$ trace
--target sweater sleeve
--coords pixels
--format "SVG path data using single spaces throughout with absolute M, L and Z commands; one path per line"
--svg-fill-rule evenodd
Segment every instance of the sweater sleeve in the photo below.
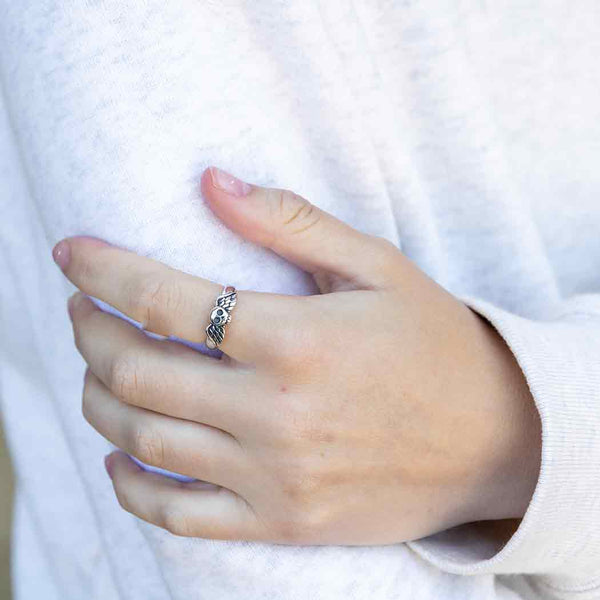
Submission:
M 530 574 L 533 581 L 558 597 L 571 596 L 575 591 L 578 598 L 600 598 L 600 293 L 574 296 L 562 304 L 550 318 L 533 320 L 518 316 L 478 298 L 460 298 L 470 308 L 488 320 L 508 344 L 524 374 L 539 412 L 542 426 L 542 458 L 537 484 L 525 514 L 504 536 L 498 533 L 508 521 L 468 523 L 407 543 L 417 554 L 444 571 L 465 575 L 483 573 Z

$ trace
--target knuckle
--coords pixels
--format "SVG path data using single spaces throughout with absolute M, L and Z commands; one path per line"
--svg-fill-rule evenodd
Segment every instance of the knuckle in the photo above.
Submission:
M 193 529 L 191 525 L 189 515 L 174 501 L 163 506 L 160 513 L 160 521 L 159 525 L 164 529 L 174 535 L 188 537 L 193 535 Z
M 315 448 L 319 445 L 325 443 L 330 445 L 335 443 L 337 437 L 337 433 L 335 429 L 328 421 L 329 415 L 320 412 L 311 419 L 305 419 L 304 423 L 296 431 L 296 436 L 299 441 L 311 448 Z
M 313 543 L 318 540 L 319 536 L 322 531 L 325 524 L 322 514 L 318 509 L 307 507 L 288 507 L 285 513 L 285 516 L 277 520 L 271 528 L 276 534 L 280 541 L 300 545 Z
M 321 479 L 320 474 L 312 469 L 308 460 L 303 458 L 290 461 L 286 461 L 287 465 L 283 468 L 279 470 L 279 482 L 281 491 L 287 505 L 296 512 L 303 514 L 311 509 L 316 502 L 321 488 Z
M 136 285 L 132 286 L 128 302 L 132 313 L 139 322 L 147 329 L 158 332 L 165 330 L 167 317 L 169 313 L 178 311 L 181 305 L 182 295 L 180 286 L 175 281 L 153 276 L 149 276 L 140 279 Z
M 288 515 L 284 518 L 279 520 L 272 529 L 276 532 L 277 537 L 279 541 L 292 544 L 302 544 L 311 540 L 308 539 L 308 534 L 301 520 Z
M 163 435 L 152 427 L 146 426 L 138 426 L 133 432 L 130 437 L 130 452 L 138 459 L 147 464 L 160 467 L 164 465 L 165 461 L 165 447 Z
M 273 215 L 276 219 L 274 230 L 274 236 L 283 234 L 288 235 L 292 235 L 304 232 L 316 225 L 320 218 L 320 211 L 309 201 L 305 198 L 288 189 L 275 189 L 276 197 L 272 202 Z M 273 241 L 277 243 L 277 236 Z
M 295 543 L 311 543 L 317 540 L 320 534 L 327 525 L 329 516 L 327 503 L 325 500 L 328 494 L 323 494 L 324 482 L 318 472 L 306 468 L 295 471 L 296 476 L 288 476 L 286 480 L 282 485 L 284 516 L 278 523 L 280 531 L 286 540 Z
M 130 352 L 122 352 L 113 359 L 110 369 L 109 378 L 110 388 L 118 398 L 124 401 L 128 401 L 139 396 L 141 388 L 141 373 L 138 356 Z
M 338 432 L 334 422 L 336 417 L 325 410 L 315 401 L 304 395 L 300 395 L 294 398 L 289 398 L 286 406 L 282 406 L 270 422 L 270 438 L 276 441 L 278 446 L 290 455 L 285 457 L 287 461 L 295 461 L 291 464 L 298 468 L 306 467 L 314 469 L 315 465 L 311 462 L 306 463 L 303 461 L 310 461 L 313 453 L 318 448 L 318 444 L 326 443 L 331 444 L 335 442 Z
M 298 433 L 304 428 L 306 419 L 306 408 L 302 405 L 303 397 L 289 398 L 286 404 L 281 406 L 277 412 L 273 414 L 266 425 L 268 428 L 269 439 L 273 440 L 277 447 L 286 464 L 290 461 L 298 461 L 302 450 L 301 444 L 302 438 Z
M 338 416 L 335 412 L 324 407 L 316 400 L 305 394 L 296 394 L 280 398 L 277 411 L 272 414 L 264 426 L 268 428 L 268 436 L 276 445 L 287 461 L 298 461 L 297 466 L 302 466 L 302 461 L 306 459 L 310 460 L 313 454 L 321 444 L 334 444 L 340 435 L 339 428 L 337 424 Z M 313 470 L 317 465 L 308 463 Z
M 320 538 L 322 532 L 328 524 L 330 511 L 327 501 L 327 476 L 326 469 L 321 468 L 311 460 L 309 453 L 300 451 L 295 453 L 286 453 L 276 463 L 270 462 L 268 469 L 275 482 L 276 495 L 280 509 L 270 515 L 266 526 L 272 538 L 283 543 L 304 544 L 313 543 Z

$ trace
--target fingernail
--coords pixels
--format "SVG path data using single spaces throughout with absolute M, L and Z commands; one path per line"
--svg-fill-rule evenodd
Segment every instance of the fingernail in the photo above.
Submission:
M 73 294 L 69 298 L 67 304 L 68 314 L 72 321 L 73 318 L 73 312 L 85 294 L 78 290 Z
M 242 197 L 247 195 L 251 191 L 252 187 L 251 185 L 238 179 L 232 175 L 215 167 L 210 167 L 209 169 L 213 185 L 228 194 L 238 197 Z
M 54 247 L 52 251 L 52 255 L 55 262 L 63 271 L 67 268 L 70 260 L 70 247 L 67 241 L 61 239 Z
M 104 457 L 104 462 L 106 471 L 112 481 L 113 476 L 112 473 L 112 453 L 110 453 Z

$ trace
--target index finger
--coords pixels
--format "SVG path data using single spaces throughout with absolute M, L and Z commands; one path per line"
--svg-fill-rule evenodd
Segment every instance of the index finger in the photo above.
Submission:
M 139 323 L 148 331 L 166 336 L 172 335 L 194 342 L 205 343 L 207 326 L 217 297 L 223 289 L 223 285 L 175 269 L 152 259 L 87 236 L 74 236 L 60 241 L 53 250 L 53 256 L 67 278 L 82 291 L 105 302 Z M 225 326 L 225 338 L 218 348 L 238 361 L 253 363 L 276 355 L 278 331 L 274 327 L 274 322 L 284 322 L 284 319 L 277 319 L 273 316 L 290 310 L 282 305 L 294 297 L 249 291 L 238 291 L 237 303 L 231 314 L 231 322 Z M 269 313 L 269 320 L 263 317 Z

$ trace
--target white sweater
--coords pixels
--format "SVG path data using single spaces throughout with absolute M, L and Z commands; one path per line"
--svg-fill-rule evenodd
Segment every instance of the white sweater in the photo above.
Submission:
M 0 0 L 0 152 L 1 400 L 8 440 L 17 476 L 13 574 L 17 600 L 160 600 L 279 599 L 288 600 L 506 600 L 518 598 L 600 598 L 600 5 L 597 0 L 429 0 L 211 0 Z M 303 547 L 179 538 L 120 510 L 101 460 L 110 445 L 83 420 L 80 409 L 84 362 L 74 347 L 65 299 L 74 290 L 51 261 L 51 246 L 65 235 L 92 234 L 194 274 L 257 290 L 306 294 L 311 288 L 305 275 L 281 259 L 238 238 L 215 219 L 198 195 L 197 176 L 212 163 L 255 183 L 292 189 L 361 230 L 391 239 L 427 273 L 490 320 L 508 342 L 527 378 L 543 423 L 542 460 L 539 482 L 524 518 L 504 540 L 482 524 L 469 524 L 413 543 L 366 547 Z

